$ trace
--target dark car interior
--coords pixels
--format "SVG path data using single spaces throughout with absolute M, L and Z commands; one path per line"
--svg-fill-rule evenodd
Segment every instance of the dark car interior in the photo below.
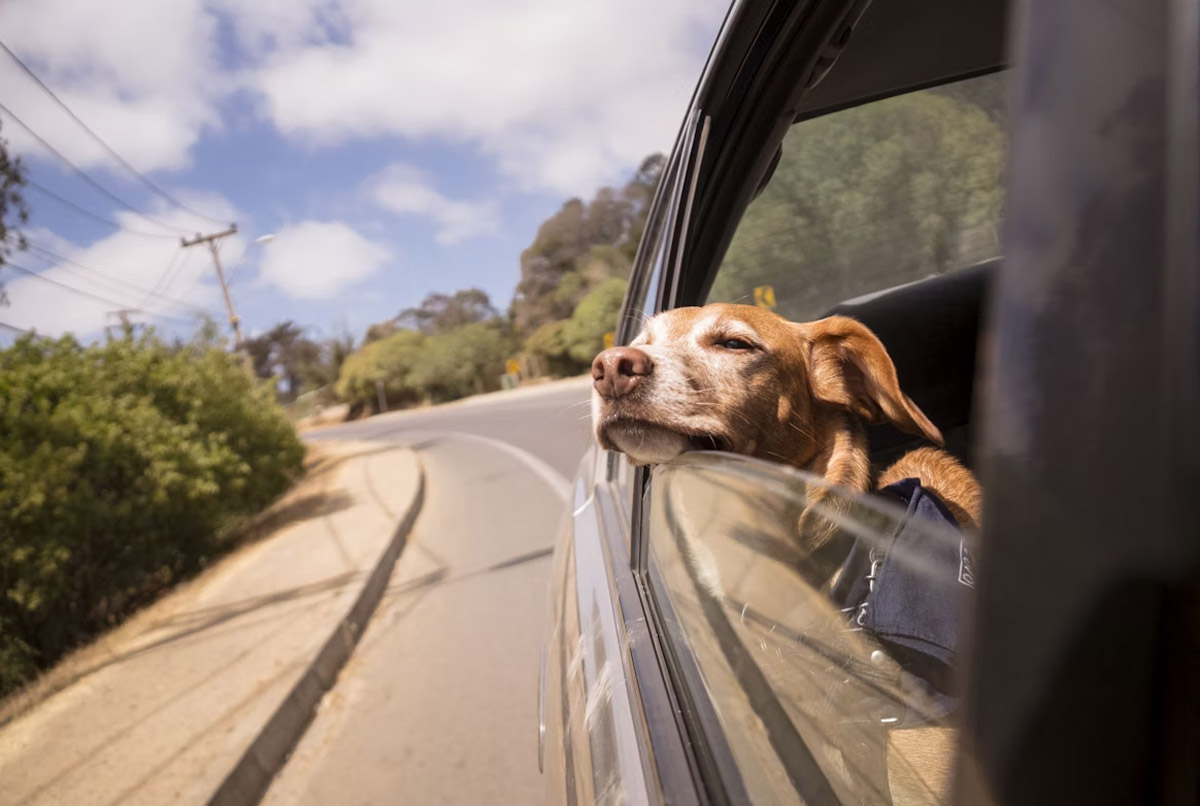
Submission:
M 982 311 L 991 277 L 998 272 L 1000 260 L 995 260 L 841 303 L 828 310 L 827 315 L 850 316 L 868 325 L 883 342 L 896 366 L 902 388 L 943 432 L 948 450 L 969 466 L 973 466 L 971 416 L 974 395 L 977 346 Z M 919 440 L 888 425 L 873 426 L 869 435 L 873 461 L 882 467 L 920 444 Z

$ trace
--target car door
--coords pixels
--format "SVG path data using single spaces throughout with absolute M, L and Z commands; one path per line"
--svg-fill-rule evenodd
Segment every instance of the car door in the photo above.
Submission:
M 547 791 L 550 802 L 615 803 L 699 802 L 684 756 L 683 740 L 670 716 L 671 694 L 652 648 L 632 572 L 631 529 L 641 510 L 640 492 L 644 469 L 633 469 L 624 457 L 592 446 L 585 454 L 572 489 L 572 502 L 556 548 L 548 611 L 550 628 L 543 648 L 538 760 L 547 778 Z M 625 343 L 636 334 L 644 317 L 660 309 L 663 280 L 679 225 L 681 186 L 689 180 L 697 130 L 695 118 L 689 118 L 681 129 L 679 143 L 663 171 L 615 335 L 616 343 Z

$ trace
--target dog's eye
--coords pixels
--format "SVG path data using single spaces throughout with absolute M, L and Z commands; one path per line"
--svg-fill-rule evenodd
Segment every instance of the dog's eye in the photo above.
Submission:
M 736 338 L 728 338 L 716 341 L 716 346 L 726 349 L 733 350 L 750 350 L 754 348 L 752 344 L 744 340 Z

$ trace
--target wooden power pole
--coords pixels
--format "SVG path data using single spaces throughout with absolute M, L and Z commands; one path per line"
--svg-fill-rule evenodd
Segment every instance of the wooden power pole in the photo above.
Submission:
M 235 338 L 235 347 L 239 352 L 243 351 L 244 343 L 241 332 L 240 321 L 235 311 L 219 258 L 217 241 L 222 238 L 236 234 L 238 230 L 236 224 L 232 224 L 228 230 L 207 235 L 198 235 L 191 239 L 180 239 L 184 248 L 204 244 L 208 247 L 211 254 L 218 279 L 220 283 L 229 320 Z

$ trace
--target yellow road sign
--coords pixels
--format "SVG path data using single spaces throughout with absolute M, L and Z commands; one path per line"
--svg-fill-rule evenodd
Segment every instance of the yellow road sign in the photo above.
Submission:
M 506 372 L 509 374 L 516 374 L 520 372 L 520 366 L 519 362 L 513 359 L 508 359 L 506 362 Z
M 606 332 L 603 337 L 604 348 L 608 349 L 612 347 L 614 343 L 615 336 L 614 332 Z
M 754 287 L 754 300 L 756 306 L 772 310 L 776 307 L 776 296 L 773 286 L 769 285 Z

